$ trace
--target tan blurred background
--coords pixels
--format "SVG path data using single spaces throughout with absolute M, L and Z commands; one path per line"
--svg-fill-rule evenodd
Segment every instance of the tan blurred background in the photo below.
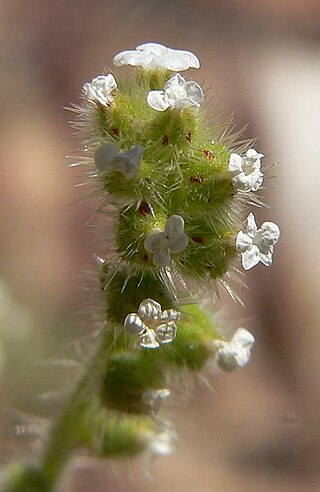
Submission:
M 68 121 L 73 118 L 63 107 L 76 103 L 83 84 L 112 64 L 112 55 L 150 40 L 195 52 L 203 63 L 201 69 L 189 75 L 211 87 L 207 96 L 228 113 L 234 110 L 238 128 L 250 121 L 246 137 L 259 137 L 257 148 L 267 155 L 266 164 L 280 163 L 267 172 L 265 199 L 272 207 L 256 211 L 258 221 L 272 220 L 280 224 L 282 232 L 272 268 L 268 269 L 260 265 L 246 275 L 250 290 L 244 293 L 246 310 L 224 301 L 226 317 L 234 327 L 241 323 L 254 332 L 257 340 L 252 362 L 241 371 L 211 380 L 213 392 L 196 385 L 193 400 L 170 412 L 180 435 L 180 447 L 175 457 L 157 459 L 150 464 L 153 481 L 146 481 L 143 462 L 124 465 L 97 464 L 83 459 L 74 462 L 66 492 L 152 492 L 290 492 L 320 491 L 320 266 L 318 248 L 320 240 L 319 215 L 320 161 L 320 2 L 316 0 L 201 0 L 197 1 L 109 0 L 3 0 L 0 4 L 0 105 L 1 158 L 0 257 L 0 380 L 2 414 L 3 460 L 24 447 L 13 440 L 15 415 L 13 408 L 29 413 L 46 414 L 48 401 L 34 396 L 55 387 L 56 374 L 41 363 L 45 359 L 61 353 L 59 348 L 86 332 L 84 317 L 77 314 L 87 299 L 85 270 L 94 265 L 94 235 L 83 225 L 90 220 L 94 207 L 93 201 L 70 205 L 81 197 L 81 190 L 74 185 L 82 180 L 80 171 L 68 168 L 64 156 L 73 152 L 76 146 Z

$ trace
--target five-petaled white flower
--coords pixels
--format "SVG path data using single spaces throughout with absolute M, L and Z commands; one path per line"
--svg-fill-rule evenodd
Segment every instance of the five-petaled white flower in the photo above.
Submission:
M 89 101 L 98 102 L 104 106 L 112 105 L 113 99 L 112 92 L 117 88 L 117 84 L 113 75 L 109 73 L 106 77 L 102 75 L 95 78 L 89 83 L 84 84 L 83 88 L 83 92 L 85 96 Z
M 238 233 L 236 240 L 236 247 L 237 251 L 241 252 L 243 269 L 248 270 L 250 269 L 261 261 L 264 265 L 269 266 L 272 264 L 272 257 L 274 246 L 277 242 L 280 236 L 280 229 L 274 222 L 264 222 L 259 230 L 257 227 L 253 213 L 250 213 L 247 218 L 247 225 L 245 230 Z
M 235 153 L 231 153 L 229 164 L 229 171 L 233 174 L 232 183 L 238 189 L 245 192 L 253 191 L 257 191 L 263 183 L 263 174 L 261 171 L 261 159 L 264 155 L 251 148 L 247 151 L 246 156 L 242 157 Z
M 151 70 L 162 69 L 173 71 L 182 71 L 191 68 L 199 68 L 200 64 L 199 60 L 192 52 L 167 48 L 161 44 L 153 43 L 145 43 L 137 47 L 136 50 L 125 51 L 121 52 L 114 56 L 113 61 L 116 66 L 121 66 L 125 65 L 138 66 Z
M 220 340 L 213 342 L 217 349 L 215 357 L 218 366 L 224 371 L 228 372 L 245 365 L 249 362 L 251 355 L 251 349 L 255 341 L 254 337 L 250 332 L 243 328 L 238 328 L 229 342 Z
M 116 171 L 120 172 L 128 179 L 134 178 L 138 171 L 145 148 L 139 145 L 137 145 L 128 151 L 126 152 L 119 152 L 117 146 L 112 143 L 106 143 L 97 149 L 94 157 L 97 170 L 102 173 L 110 171 Z
M 176 336 L 177 327 L 176 326 L 175 321 L 180 318 L 180 313 L 173 309 L 166 310 L 162 311 L 161 305 L 157 302 L 151 299 L 145 299 L 139 304 L 138 313 L 131 313 L 126 316 L 124 323 L 124 328 L 127 333 L 139 336 L 141 346 L 147 348 L 158 348 L 162 344 L 171 343 Z
M 154 109 L 158 111 L 164 111 L 169 108 L 173 109 L 175 108 L 180 109 L 192 107 L 199 107 L 202 102 L 203 102 L 204 96 L 202 89 L 195 81 L 186 81 L 180 74 L 176 74 L 167 81 L 163 91 L 151 91 L 148 93 L 147 100 L 148 104 Z
M 184 221 L 182 217 L 178 215 L 172 215 L 167 220 L 164 232 L 156 232 L 147 236 L 144 242 L 144 247 L 147 252 L 153 254 L 153 262 L 156 266 L 163 267 L 168 265 L 171 259 L 170 252 L 176 253 L 181 251 L 188 245 L 188 237 L 184 232 Z

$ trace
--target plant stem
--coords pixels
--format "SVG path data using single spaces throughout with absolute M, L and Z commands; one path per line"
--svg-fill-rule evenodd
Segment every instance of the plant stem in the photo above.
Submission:
M 56 484 L 64 468 L 73 449 L 79 444 L 81 432 L 80 431 L 82 417 L 90 402 L 91 398 L 96 392 L 99 384 L 105 361 L 106 354 L 108 350 L 107 331 L 102 334 L 102 342 L 100 347 L 86 368 L 85 372 L 78 383 L 74 391 L 70 396 L 65 407 L 52 428 L 45 448 L 41 468 L 51 487 Z

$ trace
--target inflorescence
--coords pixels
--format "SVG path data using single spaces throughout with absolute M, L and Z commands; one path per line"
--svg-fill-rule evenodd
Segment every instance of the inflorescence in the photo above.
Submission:
M 209 366 L 228 372 L 245 365 L 250 359 L 254 338 L 245 328 L 238 327 L 230 341 L 225 339 L 221 329 L 200 300 L 220 282 L 234 298 L 238 298 L 239 262 L 246 271 L 260 262 L 267 266 L 271 266 L 273 250 L 280 236 L 278 225 L 265 221 L 259 230 L 249 207 L 262 204 L 256 195 L 264 183 L 263 154 L 251 147 L 252 143 L 237 142 L 238 135 L 232 135 L 230 123 L 210 122 L 203 109 L 205 98 L 204 90 L 197 82 L 184 78 L 179 72 L 201 66 L 198 58 L 192 52 L 170 49 L 155 43 L 147 43 L 116 55 L 113 63 L 118 67 L 132 67 L 121 73 L 100 75 L 83 86 L 82 104 L 72 108 L 79 115 L 76 124 L 87 152 L 80 163 L 87 165 L 90 183 L 94 182 L 101 199 L 99 211 L 109 216 L 103 238 L 105 245 L 98 263 L 101 286 L 100 302 L 104 305 L 105 318 L 102 323 L 101 334 L 102 344 L 82 380 L 81 406 L 76 391 L 71 404 L 72 432 L 68 437 L 69 448 L 83 443 L 99 456 L 131 456 L 144 452 L 169 455 L 174 449 L 178 438 L 170 423 L 159 418 L 158 411 L 174 390 L 176 382 Z M 50 438 L 42 469 L 49 484 L 57 467 L 54 453 L 61 450 L 50 445 Z M 63 416 L 52 432 L 51 441 L 62 439 Z

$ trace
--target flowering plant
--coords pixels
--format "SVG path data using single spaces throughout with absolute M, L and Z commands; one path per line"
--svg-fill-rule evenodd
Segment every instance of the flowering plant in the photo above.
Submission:
M 263 183 L 264 173 L 261 163 L 263 155 L 245 143 L 239 143 L 220 122 L 210 126 L 203 108 L 204 92 L 198 83 L 186 79 L 176 72 L 199 67 L 199 59 L 191 52 L 171 49 L 155 43 L 148 43 L 114 56 L 114 64 L 119 67 L 133 66 L 131 78 L 122 79 L 121 74 L 100 75 L 84 85 L 81 105 L 72 107 L 79 117 L 76 124 L 88 151 L 78 164 L 86 166 L 101 198 L 100 212 L 113 218 L 98 264 L 101 285 L 100 302 L 104 306 L 96 351 L 90 362 L 86 362 L 80 379 L 45 441 L 41 460 L 32 467 L 24 465 L 9 471 L 5 492 L 31 491 L 46 492 L 56 490 L 69 455 L 79 445 L 86 446 L 95 455 L 101 457 L 134 456 L 138 454 L 171 454 L 174 450 L 178 438 L 172 426 L 157 415 L 175 388 L 173 382 L 212 365 L 218 370 L 230 371 L 248 364 L 255 337 L 243 327 L 238 328 L 230 340 L 225 338 L 223 330 L 201 304 L 205 290 L 216 290 L 217 284 L 222 284 L 235 300 L 239 298 L 236 285 L 239 262 L 246 271 L 259 263 L 270 266 L 274 247 L 280 236 L 278 225 L 265 221 L 259 230 L 251 211 L 243 228 L 243 218 L 253 204 L 261 204 L 255 195 Z

